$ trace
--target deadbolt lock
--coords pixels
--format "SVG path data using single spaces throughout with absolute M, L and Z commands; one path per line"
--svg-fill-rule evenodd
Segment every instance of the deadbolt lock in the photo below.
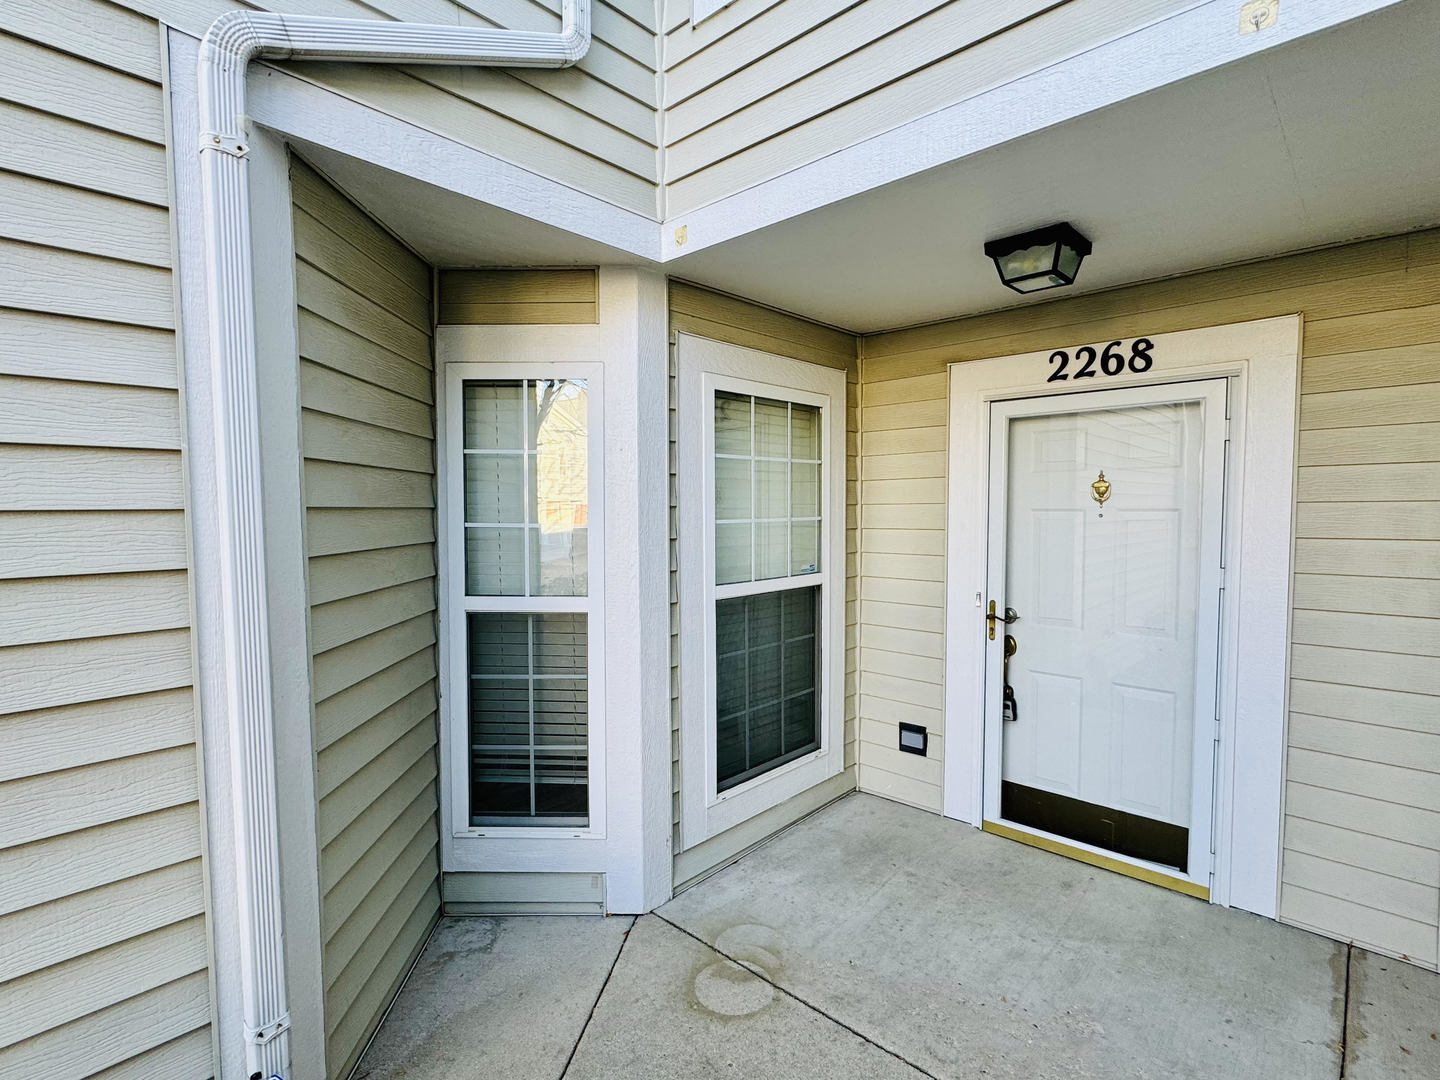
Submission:
M 992 600 L 989 604 L 986 618 L 987 622 L 989 640 L 993 641 L 996 637 L 996 625 L 997 621 L 1007 625 L 1019 621 L 1020 616 L 1012 607 L 1006 607 L 1003 616 L 997 615 L 996 602 Z

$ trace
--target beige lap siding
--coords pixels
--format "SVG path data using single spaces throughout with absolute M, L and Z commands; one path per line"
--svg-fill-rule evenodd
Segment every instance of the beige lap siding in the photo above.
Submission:
M 710 841 L 690 855 L 681 855 L 680 824 L 680 733 L 681 715 L 679 657 L 680 648 L 678 510 L 680 483 L 677 473 L 676 368 L 673 333 L 682 332 L 847 371 L 846 552 L 845 757 L 846 783 L 851 783 L 856 759 L 857 669 L 857 572 L 858 372 L 855 337 L 830 327 L 673 279 L 669 291 L 670 327 L 672 332 L 670 406 L 671 509 L 670 514 L 671 567 L 672 823 L 676 863 L 675 884 L 682 884 L 784 825 L 784 813 L 760 816 L 758 835 L 742 826 Z
M 956 0 L 818 0 L 802 4 L 762 0 L 740 0 L 694 27 L 689 22 L 692 0 L 668 0 L 664 29 L 666 196 L 670 215 L 684 213 L 1115 38 L 1189 6 L 1184 0 L 1015 0 L 979 4 Z
M 0 1075 L 64 1078 L 158 1076 L 202 1080 L 214 1073 L 191 647 L 177 356 L 175 343 L 159 30 L 154 21 L 97 0 L 13 0 L 0 7 L 0 748 Z
M 292 163 L 310 622 L 327 1066 L 331 1077 L 347 1075 L 439 913 L 434 512 L 434 425 L 430 268 L 298 159 Z
M 276 65 L 309 81 L 401 120 L 646 216 L 655 215 L 657 195 L 657 54 L 653 0 L 593 0 L 592 11 L 593 43 L 586 57 L 572 69 L 548 70 L 317 63 Z M 241 6 L 297 14 L 407 21 L 546 32 L 559 30 L 561 0 L 274 0 L 244 4 L 231 0 L 120 0 L 198 38 L 222 12 Z M 76 0 L 5 0 L 33 7 Z
M 1303 312 L 1304 320 L 1296 522 L 1292 672 L 1280 918 L 1435 968 L 1440 930 L 1440 349 L 1440 231 L 1383 239 L 865 338 L 862 347 L 860 786 L 938 811 L 940 788 L 945 523 L 946 365 L 951 362 Z M 903 719 L 931 729 L 932 759 L 894 754 L 895 724 Z

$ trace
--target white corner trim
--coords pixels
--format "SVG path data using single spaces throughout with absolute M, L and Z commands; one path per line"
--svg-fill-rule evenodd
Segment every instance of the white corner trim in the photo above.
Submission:
M 223 715 L 228 746 L 228 785 L 230 814 L 223 849 L 232 859 L 236 919 L 217 928 L 233 932 L 233 939 L 217 943 L 216 955 L 236 957 L 246 1075 L 286 1080 L 291 1067 L 281 891 L 275 748 L 257 381 L 254 269 L 251 242 L 245 78 L 251 61 L 262 57 L 380 62 L 567 67 L 584 56 L 590 45 L 590 0 L 562 0 L 562 30 L 549 33 L 231 11 L 217 18 L 199 45 L 194 88 L 198 114 L 175 109 L 177 157 L 198 148 L 200 207 L 189 190 L 176 201 L 180 237 L 203 237 L 203 252 L 182 248 L 182 259 L 203 270 L 205 345 L 197 332 L 186 334 L 186 381 L 204 388 L 188 401 L 203 407 L 188 414 L 193 437 L 208 404 L 214 428 L 199 443 L 191 474 L 207 489 L 196 502 L 192 566 L 214 565 L 196 629 L 202 640 L 202 695 L 215 719 Z M 198 178 L 189 168 L 177 165 L 177 188 Z M 206 755 L 218 749 L 219 731 L 207 727 Z M 211 467 L 204 473 L 192 471 L 202 461 Z
M 1312 0 L 1284 7 L 1277 25 L 1262 33 L 1238 34 L 1238 3 L 1233 0 L 1211 0 L 902 125 L 663 223 L 666 236 L 683 227 L 688 238 L 684 249 L 662 248 L 668 262 L 841 200 L 972 155 L 1020 137 L 1393 5 L 1401 0 Z
M 1229 475 L 1227 479 L 1225 610 L 1222 620 L 1221 739 L 1216 825 L 1217 863 L 1211 901 L 1274 918 L 1278 909 L 1285 748 L 1288 723 L 1289 638 L 1294 467 L 1296 454 L 1301 318 L 1297 315 L 1151 336 L 1157 363 L 1149 372 L 1104 379 L 1104 389 L 1224 376 L 1232 379 Z M 986 650 L 983 614 L 974 597 L 987 595 L 990 454 L 989 405 L 991 401 L 1035 396 L 1071 389 L 1074 383 L 1047 383 L 1049 348 L 1035 353 L 950 364 L 947 511 L 944 815 L 978 825 L 982 822 Z M 1056 349 L 1096 343 L 1055 341 Z M 1143 316 L 1133 322 L 1143 336 Z
M 666 279 L 655 271 L 627 268 L 600 268 L 598 318 L 607 380 L 607 474 L 604 478 L 607 540 L 604 574 L 611 591 L 604 615 L 610 648 L 606 658 L 609 726 L 606 908 L 609 913 L 645 913 L 669 899 L 672 892 L 669 569 L 669 390 L 668 291 Z

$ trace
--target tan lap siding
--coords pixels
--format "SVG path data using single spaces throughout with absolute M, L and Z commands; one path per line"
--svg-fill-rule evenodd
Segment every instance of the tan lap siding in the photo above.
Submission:
M 316 761 L 327 1061 L 331 1077 L 347 1075 L 439 912 L 435 618 L 433 371 L 431 355 L 431 279 L 428 267 L 306 165 L 292 164 L 296 242 L 301 401 Z
M 597 0 L 592 5 L 593 43 L 586 57 L 573 68 L 555 71 L 435 66 L 391 67 L 382 65 L 286 63 L 285 70 L 401 120 L 649 217 L 655 215 L 658 174 L 655 6 L 648 0 Z M 560 27 L 560 0 L 270 0 L 245 6 L 281 12 L 554 32 Z M 124 0 L 200 38 L 214 18 L 228 8 L 242 6 L 235 0 Z M 37 6 L 45 0 L 23 0 Z
M 894 747 L 893 724 L 911 718 L 938 731 L 941 720 L 940 614 L 943 602 L 945 397 L 947 363 L 1081 343 L 1304 312 L 1296 524 L 1292 672 L 1281 919 L 1435 967 L 1440 929 L 1440 359 L 1440 233 L 1426 231 L 871 337 L 862 340 L 861 719 L 860 786 L 938 810 L 939 761 L 894 755 L 868 737 Z
M 680 853 L 680 732 L 681 714 L 679 660 L 680 647 L 678 509 L 677 399 L 674 333 L 683 332 L 847 371 L 846 545 L 845 768 L 853 768 L 856 761 L 856 737 L 859 603 L 857 598 L 858 418 L 859 375 L 855 337 L 830 327 L 673 279 L 669 291 L 670 323 L 672 345 L 670 365 L 670 495 L 671 589 L 672 801 L 673 851 Z M 696 869 L 686 862 L 676 883 L 694 876 Z
M 688 21 L 690 0 L 670 0 L 664 40 L 666 167 L 666 195 L 670 215 L 684 213 L 1101 44 L 1190 6 L 1182 0 L 1011 0 L 986 5 L 953 0 L 819 0 L 804 4 L 741 0 L 692 28 Z
M 214 1072 L 189 612 L 180 421 L 158 28 L 154 22 L 98 0 L 63 0 L 59 19 L 53 3 L 19 0 L 0 9 L 0 747 L 0 1061 L 0 1076 L 66 1077 L 149 1075 L 201 1080 Z

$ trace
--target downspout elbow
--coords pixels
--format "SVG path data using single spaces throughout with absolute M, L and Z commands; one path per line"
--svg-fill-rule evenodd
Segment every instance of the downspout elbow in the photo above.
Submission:
M 587 55 L 592 41 L 591 20 L 591 0 L 563 0 L 562 13 L 561 43 L 564 56 L 560 67 L 570 67 L 577 63 Z

